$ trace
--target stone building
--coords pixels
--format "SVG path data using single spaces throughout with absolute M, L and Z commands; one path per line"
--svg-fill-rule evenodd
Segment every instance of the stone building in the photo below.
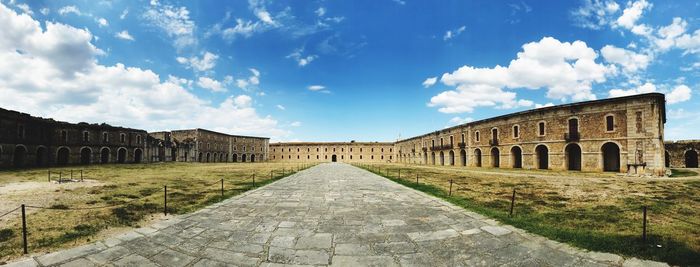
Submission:
M 142 130 L 112 126 L 105 124 L 69 123 L 31 116 L 27 114 L 8 110 L 0 109 L 0 168 L 20 168 L 27 167 L 60 166 L 72 164 L 111 163 L 138 163 L 144 161 L 147 133 Z
M 666 167 L 680 168 L 698 168 L 698 154 L 700 151 L 700 140 L 683 140 L 679 141 L 671 141 L 665 143 L 665 161 Z
M 204 129 L 195 129 L 181 130 L 171 131 L 171 137 L 173 141 L 190 144 L 185 148 L 177 150 L 176 161 L 203 162 L 259 162 L 268 160 L 269 138 L 226 134 Z
M 353 141 L 349 142 L 302 142 L 280 143 L 274 143 L 270 145 L 270 161 L 277 162 L 318 162 L 322 161 L 333 162 L 346 162 L 350 163 L 357 162 L 391 162 L 395 161 L 394 144 L 386 142 L 358 142 Z
M 665 99 L 663 94 L 651 93 L 639 95 L 575 103 L 524 111 L 468 123 L 396 142 L 395 146 L 399 162 L 419 164 L 507 168 L 627 172 L 631 173 L 661 175 L 665 174 L 664 159 L 664 147 Z

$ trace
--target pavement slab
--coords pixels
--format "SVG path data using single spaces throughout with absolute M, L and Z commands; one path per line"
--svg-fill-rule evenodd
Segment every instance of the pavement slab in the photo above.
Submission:
M 614 254 L 583 251 L 500 223 L 492 219 L 398 184 L 364 170 L 342 163 L 326 163 L 297 173 L 278 181 L 186 215 L 171 216 L 166 220 L 100 241 L 80 247 L 27 258 L 9 264 L 9 266 L 327 266 L 616 266 L 669 266 L 662 263 L 623 258 Z

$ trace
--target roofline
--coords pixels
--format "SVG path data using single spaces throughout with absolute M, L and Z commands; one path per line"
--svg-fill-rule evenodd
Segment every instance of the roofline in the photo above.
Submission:
M 200 128 L 193 129 L 197 131 L 203 131 L 218 134 L 224 135 L 232 137 L 238 137 L 249 138 L 268 139 L 268 140 L 271 138 L 267 137 L 249 136 L 239 135 L 235 135 L 224 133 L 219 132 L 211 130 Z
M 392 145 L 395 143 L 393 142 L 278 142 L 274 143 L 270 143 L 271 147 L 273 145 L 355 145 L 353 144 L 370 145 L 372 144 L 377 145 Z
M 532 109 L 506 114 L 461 124 L 435 131 L 420 135 L 396 141 L 397 143 L 422 137 L 437 133 L 476 124 L 499 120 L 539 112 L 543 112 L 560 109 L 573 107 L 593 104 L 597 104 L 622 101 L 634 99 L 649 98 L 654 98 L 663 100 L 662 119 L 664 123 L 666 122 L 665 101 L 665 95 L 661 93 L 644 93 L 646 94 L 641 94 L 626 96 L 602 99 L 600 100 L 593 100 L 571 103 L 539 108 Z
M 67 124 L 71 126 L 78 127 L 85 127 L 104 128 L 104 130 L 108 129 L 129 131 L 138 132 L 149 133 L 145 130 L 120 126 L 115 126 L 108 124 L 105 122 L 99 123 L 95 123 L 81 122 L 75 123 L 63 121 L 56 120 L 52 118 L 47 118 L 36 116 L 26 113 L 14 110 L 5 109 L 0 107 L 0 111 L 3 111 L 17 114 L 22 117 L 27 117 L 30 119 L 38 120 L 44 123 L 53 123 L 59 125 L 65 125 Z

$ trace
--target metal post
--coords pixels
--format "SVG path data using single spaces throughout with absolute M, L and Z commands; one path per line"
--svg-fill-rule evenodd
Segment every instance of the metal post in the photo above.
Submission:
M 24 254 L 28 254 L 27 241 L 27 233 L 26 220 L 25 205 L 23 204 L 21 205 L 22 225 L 22 230 L 23 246 L 23 250 Z
M 167 186 L 164 186 L 164 215 L 168 216 L 167 215 Z
M 224 180 L 222 177 L 221 182 L 221 195 L 223 198 L 224 194 Z
M 643 206 L 643 233 L 642 238 L 645 243 L 647 239 L 647 206 Z
M 510 208 L 509 217 L 512 217 L 513 213 L 515 197 L 516 191 L 514 187 L 512 195 Z
M 449 183 L 450 181 L 449 190 L 449 196 L 451 196 L 452 188 L 453 180 L 451 179 L 450 179 Z

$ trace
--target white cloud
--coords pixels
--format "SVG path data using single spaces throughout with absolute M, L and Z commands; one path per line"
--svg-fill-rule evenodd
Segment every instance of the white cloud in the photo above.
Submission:
M 683 102 L 691 99 L 691 94 L 692 94 L 691 90 L 688 86 L 684 85 L 678 85 L 670 92 L 666 94 L 666 99 L 669 104 L 673 104 Z
M 190 82 L 185 79 L 170 77 L 162 82 L 159 75 L 150 70 L 116 64 L 112 66 L 100 65 L 95 58 L 100 50 L 90 43 L 92 36 L 88 31 L 59 23 L 46 22 L 44 26 L 27 15 L 19 15 L 0 2 L 0 25 L 4 26 L 0 34 L 0 78 L 0 92 L 4 93 L 0 100 L 0 106 L 36 115 L 74 122 L 84 121 L 93 123 L 106 122 L 110 124 L 151 130 L 162 130 L 200 127 L 235 134 L 270 136 L 274 138 L 285 138 L 290 132 L 281 129 L 276 120 L 268 116 L 261 116 L 250 104 L 252 100 L 245 101 L 245 97 L 230 97 L 217 104 L 192 94 L 186 87 Z
M 437 77 L 431 77 L 429 78 L 428 78 L 421 84 L 426 88 L 433 86 L 437 81 Z
M 97 22 L 100 27 L 105 27 L 109 25 L 108 21 L 104 18 L 100 18 L 96 19 Z
M 325 86 L 319 85 L 310 85 L 312 86 L 308 86 L 308 90 L 315 91 L 320 91 L 325 89 Z
M 320 17 L 324 16 L 326 13 L 326 9 L 323 7 L 319 7 L 315 12 L 316 15 Z
M 41 13 L 46 16 L 47 15 L 50 13 L 50 9 L 45 7 L 40 9 L 40 13 Z
M 290 126 L 293 127 L 299 127 L 303 124 L 302 123 L 298 121 L 295 121 L 291 123 Z
M 218 55 L 205 51 L 200 58 L 194 56 L 189 58 L 181 57 L 177 57 L 176 59 L 180 64 L 184 64 L 187 68 L 191 68 L 197 71 L 206 71 L 210 70 L 214 68 L 216 64 L 216 62 L 219 57 Z
M 202 88 L 210 90 L 214 92 L 225 92 L 226 90 L 223 84 L 220 82 L 211 78 L 207 77 L 199 77 L 197 83 L 197 85 L 201 87 Z
M 576 25 L 580 27 L 594 29 L 599 29 L 611 23 L 611 16 L 619 11 L 619 5 L 613 1 L 591 0 L 585 0 L 583 5 L 571 12 L 571 15 Z
M 608 62 L 612 63 L 617 64 L 623 67 L 626 72 L 636 72 L 640 70 L 645 70 L 650 62 L 651 61 L 651 57 L 647 55 L 635 53 L 635 52 L 621 48 L 616 47 L 612 45 L 606 45 L 601 49 L 601 53 L 604 59 Z
M 657 91 L 657 87 L 653 84 L 648 82 L 635 88 L 629 89 L 628 90 L 622 89 L 613 89 L 609 91 L 609 97 L 619 97 L 633 95 L 648 93 L 655 92 Z
M 695 31 L 692 35 L 687 33 L 680 36 L 676 39 L 676 44 L 678 48 L 683 49 L 688 53 L 700 53 L 700 29 Z
M 592 91 L 592 84 L 606 82 L 606 77 L 611 71 L 607 66 L 594 62 L 598 56 L 596 52 L 581 41 L 570 42 L 562 42 L 551 37 L 546 37 L 537 42 L 533 42 L 523 45 L 523 51 L 518 53 L 516 58 L 506 67 L 498 65 L 492 68 L 478 68 L 465 65 L 450 73 L 444 73 L 439 81 L 448 86 L 454 86 L 455 90 L 445 91 L 431 98 L 428 106 L 439 107 L 439 111 L 445 113 L 452 113 L 471 112 L 477 107 L 483 106 L 512 107 L 520 106 L 516 98 L 516 93 L 504 90 L 521 88 L 534 89 L 547 88 L 547 97 L 554 99 L 563 99 L 570 98 L 576 101 L 596 99 Z
M 126 29 L 115 34 L 115 37 L 121 39 L 130 41 L 134 41 L 135 40 L 133 36 L 132 37 Z
M 449 30 L 444 34 L 443 39 L 444 40 L 446 41 L 453 38 L 458 36 L 466 30 L 466 26 L 462 26 L 458 28 L 453 30 Z
M 259 85 L 260 83 L 260 73 L 257 69 L 253 68 L 248 69 L 253 74 L 247 78 L 236 79 L 236 86 L 240 88 L 240 89 L 247 90 L 253 89 L 253 87 Z
M 256 12 L 256 17 L 261 21 L 266 24 L 273 25 L 277 25 L 277 24 L 272 18 L 269 12 L 268 12 L 264 10 L 261 10 Z
M 303 56 L 304 48 L 300 48 L 298 49 L 297 49 L 285 58 L 290 58 L 296 61 L 298 65 L 298 66 L 303 67 L 307 65 L 319 57 L 316 55 L 309 55 Z
M 70 6 L 65 6 L 59 9 L 58 12 L 60 15 L 64 16 L 68 14 L 82 15 L 82 14 L 78 7 L 77 7 L 73 5 L 68 5 Z
M 126 10 L 125 8 L 122 12 L 119 17 L 121 20 L 125 19 L 129 12 L 128 7 Z
M 17 4 L 16 7 L 23 11 L 23 12 L 27 14 L 32 15 L 34 14 L 30 7 L 27 4 L 23 3 L 21 4 Z
M 282 105 L 278 105 L 280 104 L 276 105 L 276 107 L 280 110 L 286 110 L 286 108 Z
M 167 35 L 173 39 L 173 45 L 178 49 L 182 49 L 194 45 L 197 41 L 194 35 L 196 24 L 190 19 L 188 9 L 185 7 L 176 7 L 169 5 L 161 5 L 156 1 L 144 12 L 143 17 L 151 24 L 165 31 Z
M 550 102 L 549 103 L 543 104 L 537 104 L 536 103 L 535 108 L 541 108 L 554 106 L 554 104 Z
M 406 3 L 405 1 L 401 0 L 391 0 L 394 2 L 400 5 L 405 5 Z
M 634 31 L 634 27 L 646 27 L 642 24 L 638 26 L 637 21 L 641 18 L 644 11 L 648 11 L 652 8 L 652 4 L 651 4 L 645 0 L 640 0 L 633 2 L 628 2 L 628 3 L 622 14 L 616 21 L 616 25 Z
M 233 99 L 233 103 L 234 103 L 236 107 L 243 108 L 247 108 L 251 106 L 252 104 L 252 99 L 250 96 L 246 95 L 240 95 L 234 98 Z
M 469 117 L 466 117 L 462 118 L 457 116 L 450 119 L 449 122 L 452 125 L 456 125 L 463 124 L 474 121 L 473 118 Z

